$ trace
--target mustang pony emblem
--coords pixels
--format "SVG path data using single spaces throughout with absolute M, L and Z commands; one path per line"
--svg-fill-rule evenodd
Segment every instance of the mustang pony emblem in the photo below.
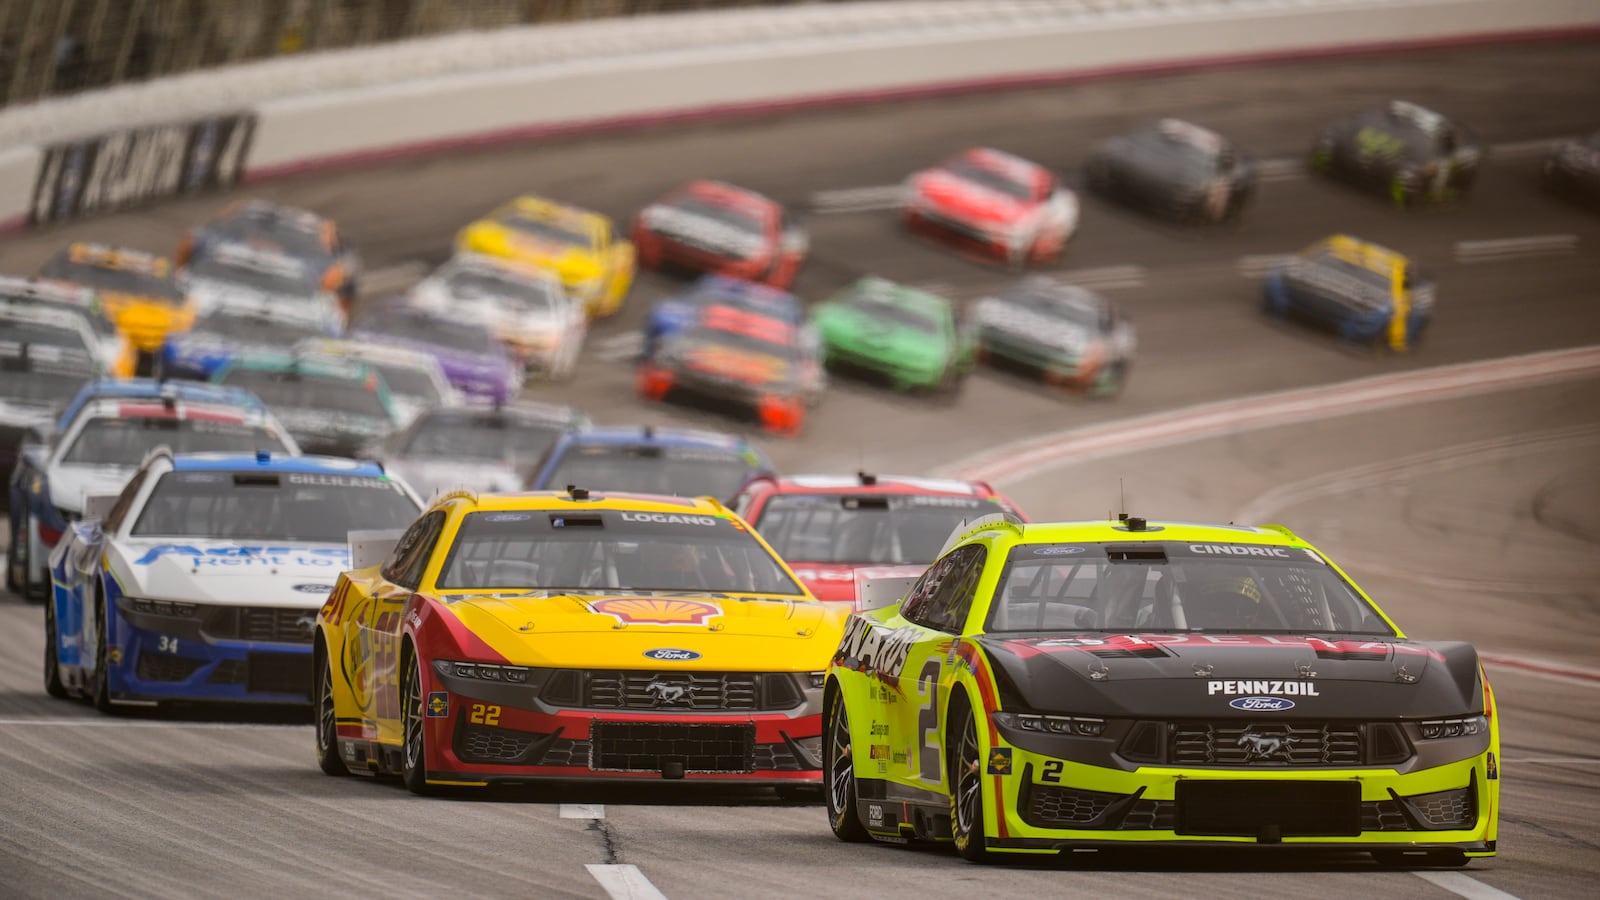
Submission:
M 1237 739 L 1236 745 L 1247 749 L 1243 762 L 1250 762 L 1256 760 L 1269 760 L 1276 755 L 1280 755 L 1284 761 L 1288 761 L 1291 748 L 1294 738 L 1286 736 L 1260 735 L 1247 731 Z
M 686 686 L 666 683 L 662 681 L 652 681 L 645 687 L 645 692 L 653 698 L 656 706 L 672 705 L 688 701 L 693 702 Z

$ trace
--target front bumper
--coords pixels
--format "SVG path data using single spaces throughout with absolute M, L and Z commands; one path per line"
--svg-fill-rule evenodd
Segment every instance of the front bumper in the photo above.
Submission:
M 309 622 L 314 621 L 316 610 L 272 609 L 262 621 L 219 627 L 214 616 L 238 616 L 234 608 L 205 607 L 188 620 L 135 613 L 125 610 L 121 600 L 108 623 L 108 685 L 113 702 L 181 701 L 186 702 L 244 704 L 307 704 L 310 700 L 312 665 Z M 240 635 L 263 634 L 276 640 L 248 640 Z M 217 636 L 218 630 L 234 636 Z

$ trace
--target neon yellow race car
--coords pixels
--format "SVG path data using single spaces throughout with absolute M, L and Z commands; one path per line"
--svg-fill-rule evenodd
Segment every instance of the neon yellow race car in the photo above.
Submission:
M 1456 865 L 1495 854 L 1499 798 L 1499 712 L 1473 646 L 1458 642 L 1419 642 L 1406 637 L 1340 569 L 1288 529 L 1119 521 L 1026 525 L 996 514 L 954 533 L 936 562 L 915 580 L 887 578 L 864 590 L 827 676 L 824 703 L 827 807 L 833 831 L 843 841 L 951 840 L 966 859 L 1119 847 L 1276 845 L 1368 851 L 1385 864 Z M 901 597 L 874 609 L 883 593 Z
M 609 217 L 533 195 L 521 195 L 461 230 L 456 240 L 456 252 L 478 253 L 507 259 L 557 274 L 570 294 L 582 300 L 591 318 L 613 315 L 624 303 L 637 271 L 635 245 L 617 235 Z
M 821 688 L 824 668 L 841 638 L 846 611 L 814 599 L 772 549 L 740 517 L 711 500 L 570 490 L 490 496 L 461 491 L 438 498 L 399 538 L 352 534 L 352 570 L 341 575 L 317 617 L 313 670 L 319 764 L 327 774 L 397 774 L 413 792 L 555 779 L 565 781 L 682 779 L 775 787 L 783 794 L 816 796 L 821 784 Z

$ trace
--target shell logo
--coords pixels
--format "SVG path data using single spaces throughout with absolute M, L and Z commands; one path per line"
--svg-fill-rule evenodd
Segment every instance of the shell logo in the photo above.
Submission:
M 707 602 L 692 600 L 653 598 L 613 598 L 594 601 L 589 606 L 594 612 L 610 616 L 625 624 L 642 624 L 703 626 L 711 617 L 722 614 L 720 607 Z

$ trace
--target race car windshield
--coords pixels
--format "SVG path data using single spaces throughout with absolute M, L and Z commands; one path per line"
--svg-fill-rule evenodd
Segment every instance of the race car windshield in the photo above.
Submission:
M 187 273 L 190 278 L 210 280 L 241 289 L 275 296 L 305 300 L 316 297 L 315 287 L 303 269 L 296 271 L 276 270 L 233 264 L 213 256 L 203 256 L 189 263 Z
M 122 269 L 58 259 L 48 264 L 42 272 L 43 276 L 68 281 L 104 292 L 125 294 L 174 306 L 183 305 L 186 296 L 171 278 L 129 269 Z
M 325 244 L 320 223 L 305 216 L 290 212 L 281 213 L 263 210 L 244 212 L 224 220 L 211 223 L 206 229 L 207 235 L 231 242 L 263 241 L 270 243 L 286 255 L 299 258 L 321 259 L 329 257 L 330 251 Z
M 939 322 L 927 312 L 897 303 L 871 292 L 857 292 L 847 297 L 846 302 L 851 307 L 898 325 L 907 326 L 932 335 L 940 332 Z
M 1005 564 L 988 617 L 989 632 L 1104 631 L 1123 633 L 1206 633 L 1367 635 L 1394 636 L 1394 631 L 1376 610 L 1312 550 L 1243 544 L 1140 543 L 1132 544 L 1030 544 L 1014 547 Z
M 81 332 L 73 328 L 67 328 L 42 322 L 33 322 L 15 319 L 0 319 L 0 332 L 7 343 L 67 348 L 87 353 L 93 350 L 85 342 Z
M 357 415 L 384 420 L 390 417 L 376 388 L 376 379 L 359 379 L 302 372 L 241 368 L 233 368 L 223 379 L 224 384 L 252 391 L 271 409 L 307 409 Z
M 389 312 L 366 317 L 351 331 L 368 331 L 472 354 L 487 354 L 496 346 L 495 338 L 487 326 L 477 321 L 448 319 L 432 316 Z
M 1215 174 L 1217 168 L 1215 150 L 1205 145 L 1169 135 L 1156 128 L 1133 134 L 1129 145 L 1134 156 L 1146 159 L 1152 165 L 1160 167 L 1164 173 L 1176 180 L 1183 181 L 1208 178 Z
M 521 421 L 505 418 L 497 421 L 491 418 L 467 419 L 452 415 L 425 417 L 416 423 L 399 452 L 405 458 L 460 459 L 529 463 L 541 457 L 566 429 L 562 425 L 552 422 Z
M 1055 295 L 1033 290 L 1023 290 L 1002 298 L 1016 305 L 1044 315 L 1089 329 L 1097 328 L 1103 315 L 1091 296 Z
M 591 511 L 587 512 L 516 511 L 470 513 L 464 518 L 435 585 L 441 590 L 468 589 L 603 591 L 616 590 L 750 593 L 802 596 L 804 592 L 744 526 L 725 516 L 702 514 L 686 508 L 680 512 Z
M 794 344 L 771 340 L 746 331 L 699 325 L 683 333 L 680 339 L 686 347 L 700 346 L 713 347 L 722 347 L 747 353 L 768 355 L 786 359 L 794 354 Z
M 164 474 L 140 511 L 131 532 L 133 536 L 328 543 L 345 544 L 351 530 L 406 528 L 416 516 L 419 509 L 398 483 L 388 478 L 329 473 L 246 473 L 177 471 Z
M 10 402 L 34 405 L 52 405 L 69 400 L 94 374 L 86 358 L 82 369 L 52 366 L 48 368 L 39 367 L 17 370 L 14 366 L 18 361 L 15 356 L 0 356 L 0 397 Z
M 366 364 L 380 373 L 388 386 L 392 395 L 417 399 L 427 403 L 437 403 L 443 399 L 436 383 L 427 369 L 395 363 L 388 363 L 368 360 Z
M 136 466 L 151 449 L 165 445 L 175 453 L 220 452 L 251 452 L 261 449 L 278 452 L 288 452 L 280 439 L 264 426 L 235 422 L 222 422 L 191 418 L 147 417 L 119 418 L 100 417 L 88 421 L 64 453 L 61 462 L 69 464 Z
M 572 446 L 560 459 L 547 483 L 553 485 L 577 484 L 593 490 L 727 498 L 733 496 L 751 472 L 744 458 L 732 451 L 677 447 L 617 445 Z
M 712 220 L 742 230 L 759 234 L 765 230 L 760 219 L 742 210 L 726 205 L 720 205 L 692 195 L 685 194 L 674 198 L 669 205 L 675 209 Z
M 861 496 L 833 494 L 798 494 L 773 497 L 764 507 L 755 525 L 784 560 L 861 565 L 928 564 L 934 561 L 950 533 L 963 522 L 997 510 L 996 505 L 975 497 L 900 495 Z
M 586 231 L 565 227 L 558 222 L 511 213 L 501 220 L 504 225 L 536 240 L 585 248 L 591 248 L 594 242 L 593 235 Z
M 326 336 L 326 329 L 314 323 L 294 320 L 268 314 L 250 314 L 233 312 L 224 310 L 215 311 L 198 322 L 194 332 L 213 335 L 233 341 L 255 345 L 286 346 L 308 337 Z
M 518 312 L 543 314 L 553 312 L 562 298 L 561 288 L 555 283 L 530 280 L 478 270 L 457 270 L 450 275 L 447 282 L 451 296 L 467 300 L 485 298 L 500 302 Z
M 982 187 L 1011 197 L 1018 200 L 1032 200 L 1032 191 L 1030 186 L 1019 182 L 991 169 L 976 164 L 970 160 L 962 158 L 948 162 L 943 167 L 947 171 L 967 181 L 972 182 Z

